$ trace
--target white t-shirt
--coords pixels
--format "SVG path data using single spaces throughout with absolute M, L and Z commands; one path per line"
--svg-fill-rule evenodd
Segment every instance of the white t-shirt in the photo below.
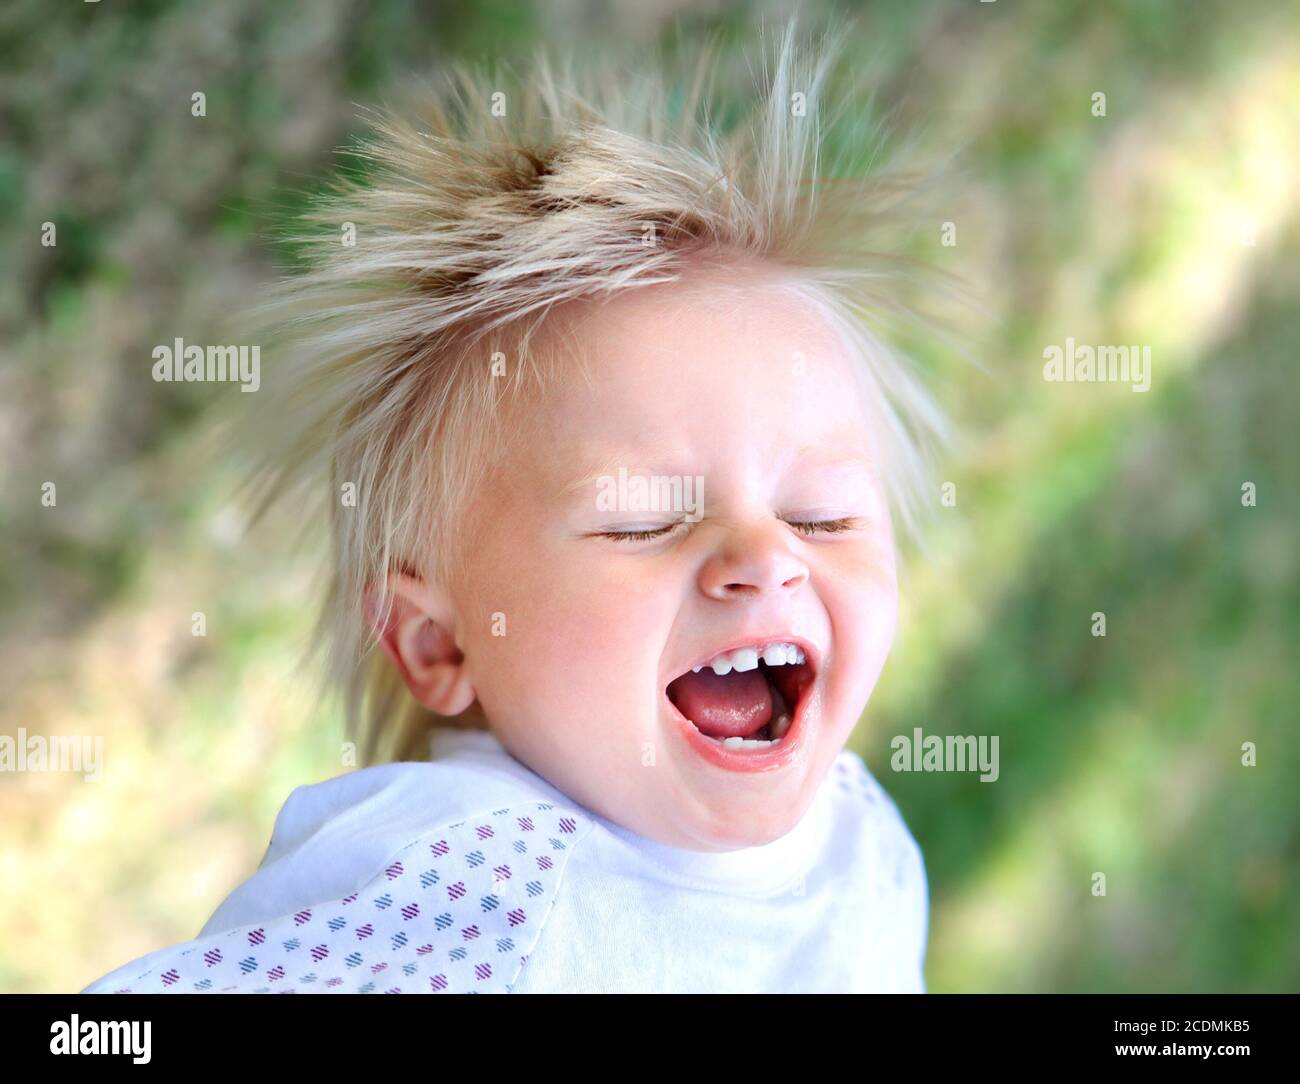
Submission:
M 784 837 L 763 846 L 709 854 L 666 846 L 632 833 L 577 804 L 511 756 L 490 731 L 439 729 L 431 740 L 432 761 L 380 765 L 293 790 L 279 814 L 260 868 L 221 904 L 194 940 L 141 957 L 92 983 L 82 992 L 923 992 L 929 894 L 921 853 L 894 804 L 854 752 L 841 752 L 802 821 Z

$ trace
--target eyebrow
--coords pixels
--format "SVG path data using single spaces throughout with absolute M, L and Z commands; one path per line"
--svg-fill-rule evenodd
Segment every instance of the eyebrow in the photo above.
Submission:
M 629 466 L 634 461 L 657 463 L 670 462 L 678 453 L 666 453 L 662 450 L 648 450 L 643 454 L 636 457 L 623 452 L 588 457 L 604 464 L 603 468 L 596 470 L 577 481 L 566 485 L 559 491 L 562 497 L 567 498 L 595 484 L 603 477 L 614 475 L 622 467 L 630 474 L 669 476 L 692 474 L 699 472 L 677 472 Z M 820 469 L 834 469 L 842 467 L 862 467 L 872 474 L 877 464 L 865 451 L 839 455 L 834 454 L 824 457 L 814 457 L 813 467 Z M 789 461 L 794 464 L 813 457 L 820 449 L 809 444 L 798 449 Z
M 595 461 L 604 465 L 580 479 L 563 487 L 560 492 L 563 497 L 569 497 L 595 484 L 603 477 L 615 475 L 620 468 L 626 469 L 630 474 L 642 474 L 655 475 L 681 473 L 661 471 L 628 465 L 637 462 L 663 463 L 670 462 L 678 453 L 665 454 L 664 450 L 651 449 L 635 456 L 623 451 L 585 457 L 585 461 Z

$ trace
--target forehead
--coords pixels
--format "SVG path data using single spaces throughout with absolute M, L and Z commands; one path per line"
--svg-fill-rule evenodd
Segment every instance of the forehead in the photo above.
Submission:
M 688 281 L 630 290 L 602 304 L 585 304 L 565 316 L 561 331 L 573 363 L 563 368 L 518 420 L 536 436 L 562 448 L 583 445 L 679 449 L 685 454 L 777 454 L 794 443 L 803 451 L 827 441 L 841 450 L 864 450 L 869 440 L 854 359 L 825 313 L 807 298 L 771 280 L 730 276 L 718 281 L 699 274 Z M 863 445 L 860 449 L 844 449 L 845 442 Z

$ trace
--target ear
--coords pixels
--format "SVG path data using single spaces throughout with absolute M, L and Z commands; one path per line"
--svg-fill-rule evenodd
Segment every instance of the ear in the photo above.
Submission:
M 389 607 L 386 614 L 379 612 L 379 591 L 372 587 L 366 591 L 365 612 L 374 629 L 379 644 L 398 669 L 411 693 L 420 704 L 441 715 L 456 716 L 474 704 L 476 695 L 465 669 L 463 655 L 456 644 L 453 611 L 444 595 L 421 579 L 404 574 L 390 573 L 387 582 Z

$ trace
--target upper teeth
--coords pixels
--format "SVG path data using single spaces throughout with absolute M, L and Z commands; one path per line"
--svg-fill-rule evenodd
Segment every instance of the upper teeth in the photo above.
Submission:
M 706 666 L 710 667 L 719 676 L 729 673 L 733 670 L 744 672 L 757 668 L 760 658 L 770 666 L 805 664 L 805 653 L 793 643 L 773 643 L 762 647 L 745 647 L 719 655 L 709 662 L 693 668 L 693 672 L 698 672 Z

